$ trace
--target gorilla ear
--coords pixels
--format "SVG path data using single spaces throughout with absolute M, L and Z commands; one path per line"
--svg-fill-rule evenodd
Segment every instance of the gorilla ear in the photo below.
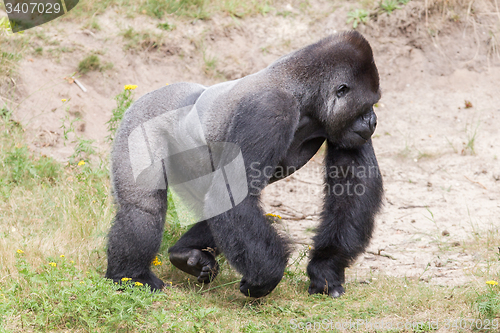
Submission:
M 337 88 L 336 95 L 339 98 L 345 95 L 350 89 L 346 84 L 342 84 Z

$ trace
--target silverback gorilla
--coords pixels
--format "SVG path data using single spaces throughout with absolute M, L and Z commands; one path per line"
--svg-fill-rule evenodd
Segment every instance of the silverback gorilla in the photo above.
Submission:
M 343 294 L 344 270 L 368 245 L 383 192 L 382 182 L 371 140 L 377 121 L 373 106 L 380 98 L 379 77 L 370 45 L 359 33 L 353 31 L 336 34 L 282 57 L 263 70 L 240 79 L 208 87 L 191 83 L 177 83 L 158 89 L 140 98 L 126 112 L 115 139 L 112 155 L 112 178 L 118 210 L 109 234 L 107 278 L 117 281 L 124 277 L 149 285 L 152 290 L 161 289 L 165 284 L 151 272 L 150 265 L 160 247 L 167 208 L 167 183 L 170 188 L 180 182 L 168 173 L 169 164 L 177 164 L 177 172 L 198 172 L 197 167 L 204 168 L 201 157 L 205 150 L 210 157 L 208 165 L 214 170 L 215 143 L 231 143 L 242 156 L 243 177 L 235 177 L 247 187 L 240 198 L 230 192 L 230 209 L 203 215 L 169 250 L 169 258 L 174 266 L 196 277 L 200 283 L 209 283 L 218 274 L 217 255 L 223 253 L 232 267 L 242 274 L 239 290 L 246 296 L 261 297 L 270 293 L 282 279 L 290 252 L 288 243 L 266 219 L 260 206 L 260 191 L 268 184 L 286 177 L 307 163 L 326 140 L 324 206 L 307 269 L 310 279 L 309 294 L 322 293 L 337 297 Z M 145 159 L 161 161 L 153 169 L 165 178 L 157 187 L 139 186 L 138 166 L 141 162 L 137 147 L 143 147 Z M 165 138 L 171 134 L 166 128 L 178 131 L 177 144 L 202 129 L 204 138 L 200 150 L 190 155 L 174 154 L 175 150 Z M 172 125 L 172 118 L 160 118 L 173 110 L 188 110 L 183 119 L 192 119 L 190 125 Z M 170 147 L 169 158 L 154 155 L 153 145 Z M 206 201 L 210 190 L 200 188 Z M 227 170 L 223 174 L 226 184 L 231 175 Z M 198 117 L 193 118 L 193 109 Z

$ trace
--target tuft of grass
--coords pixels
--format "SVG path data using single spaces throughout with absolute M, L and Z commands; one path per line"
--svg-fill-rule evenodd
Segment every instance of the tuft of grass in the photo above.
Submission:
M 78 70 L 81 74 L 85 74 L 91 71 L 96 71 L 101 69 L 101 64 L 100 60 L 98 56 L 94 54 L 91 54 L 82 60 L 78 65 Z
M 475 149 L 475 145 L 479 127 L 480 123 L 479 120 L 475 125 L 472 123 L 466 123 L 465 129 L 466 137 L 466 142 L 464 142 L 462 152 L 461 150 L 462 155 L 468 155 L 466 154 L 474 155 L 476 154 Z
M 164 38 L 162 34 L 158 34 L 147 31 L 140 32 L 136 31 L 131 27 L 130 27 L 122 33 L 123 38 L 127 41 L 124 47 L 125 50 L 129 50 L 138 51 L 138 50 L 145 51 L 153 50 L 159 48 L 163 43 Z
M 353 22 L 352 23 L 353 29 L 356 29 L 359 24 L 361 23 L 365 23 L 368 21 L 369 15 L 368 11 L 364 9 L 357 9 L 353 11 L 351 11 L 347 14 L 348 20 L 347 18 L 347 23 Z
M 177 27 L 173 24 L 171 24 L 167 22 L 163 23 L 158 23 L 157 26 L 159 28 L 166 31 L 170 31 L 175 29 Z

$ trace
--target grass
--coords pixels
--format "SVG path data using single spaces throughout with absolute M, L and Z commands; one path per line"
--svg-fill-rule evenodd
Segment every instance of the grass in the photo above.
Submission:
M 476 140 L 478 134 L 478 130 L 480 125 L 480 121 L 478 121 L 474 124 L 473 120 L 471 123 L 467 122 L 465 126 L 466 141 L 463 144 L 462 155 L 474 155 L 476 154 L 475 150 L 475 146 Z
M 226 14 L 240 18 L 246 16 L 265 15 L 274 9 L 273 5 L 275 1 L 271 0 L 254 0 L 248 1 L 226 0 L 215 0 L 211 1 L 205 0 L 141 0 L 137 1 L 121 0 L 106 0 L 102 1 L 94 0 L 89 0 L 80 3 L 63 19 L 67 20 L 82 19 L 93 15 L 105 12 L 108 8 L 113 7 L 118 13 L 123 14 L 129 17 L 134 17 L 141 14 L 150 16 L 161 20 L 170 15 L 197 20 L 204 20 L 212 18 L 215 14 L 220 13 Z
M 98 56 L 94 54 L 91 54 L 79 62 L 78 66 L 78 70 L 81 74 L 85 74 L 91 71 L 96 71 L 101 69 L 101 64 L 100 60 Z
M 121 33 L 126 42 L 124 46 L 124 50 L 137 51 L 147 51 L 159 48 L 163 44 L 164 36 L 161 34 L 155 33 L 148 31 L 137 31 L 130 27 Z

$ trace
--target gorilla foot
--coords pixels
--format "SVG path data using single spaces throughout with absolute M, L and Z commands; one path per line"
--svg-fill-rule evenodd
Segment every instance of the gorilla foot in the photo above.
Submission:
M 333 298 L 337 298 L 341 296 L 345 293 L 345 289 L 340 285 L 329 286 L 325 284 L 321 286 L 316 286 L 311 283 L 310 287 L 309 287 L 308 291 L 310 295 L 317 294 L 327 294 Z
M 196 249 L 185 249 L 187 250 L 171 252 L 169 256 L 170 261 L 174 266 L 187 273 L 197 277 L 198 282 L 203 283 L 209 283 L 217 276 L 219 267 L 215 259 L 214 255 L 207 251 L 203 251 Z
M 240 282 L 240 290 L 245 296 L 250 297 L 258 298 L 263 297 L 267 295 L 272 292 L 281 280 L 281 278 L 271 279 L 266 282 L 262 284 L 257 285 L 255 284 L 251 284 L 244 276 Z

